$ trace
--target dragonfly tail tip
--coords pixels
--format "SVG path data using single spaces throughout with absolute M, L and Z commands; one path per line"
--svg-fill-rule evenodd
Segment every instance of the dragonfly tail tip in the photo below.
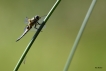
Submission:
M 16 40 L 16 42 L 18 41 L 20 40 Z

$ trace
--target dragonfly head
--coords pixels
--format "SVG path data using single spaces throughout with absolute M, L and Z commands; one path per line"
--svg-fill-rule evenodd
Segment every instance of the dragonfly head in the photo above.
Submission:
M 38 21 L 41 17 L 38 15 L 37 14 L 34 18 L 34 19 L 38 19 Z

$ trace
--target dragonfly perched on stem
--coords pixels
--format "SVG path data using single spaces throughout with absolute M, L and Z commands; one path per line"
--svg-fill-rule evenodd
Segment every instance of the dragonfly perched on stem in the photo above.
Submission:
M 20 40 L 33 26 L 35 28 L 33 29 L 38 29 L 37 26 L 37 25 L 41 25 L 41 22 L 39 21 L 42 21 L 42 23 L 45 16 L 40 17 L 40 16 L 37 15 L 32 18 L 30 19 L 27 19 L 28 23 L 26 26 L 24 33 L 16 40 L 16 42 Z M 26 18 L 27 18 L 27 17 L 26 16 Z M 43 18 L 43 19 L 42 20 L 42 18 Z

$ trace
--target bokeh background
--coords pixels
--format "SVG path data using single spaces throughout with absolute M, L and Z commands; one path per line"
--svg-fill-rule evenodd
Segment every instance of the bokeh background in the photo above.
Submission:
M 46 24 L 45 28 L 43 30 L 39 35 L 28 53 L 26 59 L 26 64 L 22 63 L 19 69 L 19 71 L 63 71 L 65 64 L 70 52 L 76 37 L 82 23 L 90 5 L 92 1 L 93 0 L 62 0 Z M 23 33 L 23 30 L 25 26 L 25 17 L 27 17 L 31 18 L 36 15 L 38 15 L 42 16 L 47 14 L 55 2 L 57 0 L 0 0 L 0 71 L 12 71 L 17 63 L 24 50 L 33 36 L 35 32 L 33 31 L 28 32 L 19 42 L 15 42 L 18 37 Z M 88 21 L 82 36 L 75 53 L 69 69 L 68 71 L 106 71 L 106 0 L 97 0 L 96 4 Z M 99 69 L 94 67 L 103 67 Z

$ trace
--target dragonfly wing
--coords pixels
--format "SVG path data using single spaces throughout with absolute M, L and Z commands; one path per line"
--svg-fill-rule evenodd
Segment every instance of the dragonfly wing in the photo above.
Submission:
M 24 32 L 27 28 L 27 24 L 24 29 Z
M 34 27 L 36 26 L 32 26 L 32 27 L 31 31 L 35 31 L 34 32 L 38 30 Z
M 39 24 L 41 24 L 46 16 L 42 16 L 38 21 Z
M 41 25 L 37 25 L 35 29 L 35 26 L 32 27 L 31 31 L 35 31 L 33 32 L 37 31 L 37 28 L 38 30 Z M 42 30 L 46 27 L 44 26 Z M 41 30 L 41 32 L 42 32 L 42 31 Z
M 29 18 L 27 16 L 25 19 L 25 24 L 28 24 L 29 22 Z

